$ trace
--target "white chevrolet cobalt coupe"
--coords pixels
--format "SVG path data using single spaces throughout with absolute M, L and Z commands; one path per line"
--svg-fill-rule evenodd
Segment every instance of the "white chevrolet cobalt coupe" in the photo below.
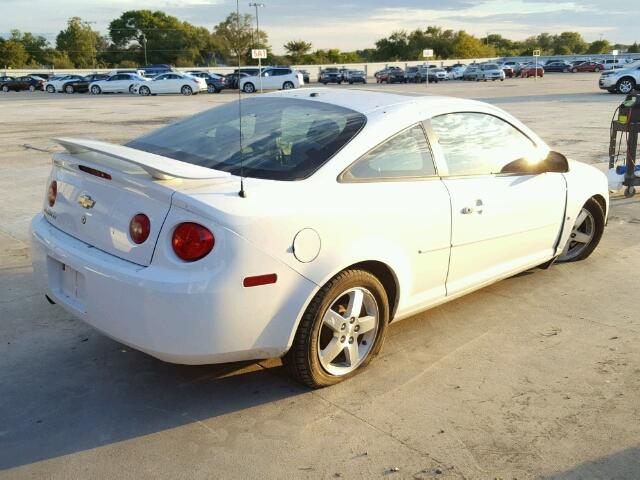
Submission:
M 241 121 L 237 102 L 225 104 L 147 134 L 123 146 L 91 140 L 59 138 L 67 153 L 55 154 L 42 213 L 33 218 L 31 229 L 34 275 L 49 299 L 117 341 L 172 363 L 201 364 L 280 357 L 295 378 L 314 388 L 345 380 L 366 366 L 381 349 L 389 324 L 533 267 L 585 259 L 596 248 L 604 229 L 609 204 L 606 177 L 596 169 L 553 152 L 536 134 L 506 112 L 485 103 L 442 97 L 411 97 L 352 90 L 307 89 L 258 96 L 243 100 Z

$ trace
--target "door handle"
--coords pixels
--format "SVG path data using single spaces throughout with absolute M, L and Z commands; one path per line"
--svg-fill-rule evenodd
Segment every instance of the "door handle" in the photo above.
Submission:
M 471 214 L 475 213 L 482 214 L 483 211 L 482 208 L 478 208 L 476 207 L 481 207 L 484 205 L 482 199 L 477 199 L 474 207 L 466 207 L 462 208 L 461 213 L 465 215 Z

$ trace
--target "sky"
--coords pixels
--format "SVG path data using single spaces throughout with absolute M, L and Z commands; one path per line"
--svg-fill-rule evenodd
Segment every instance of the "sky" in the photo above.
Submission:
M 575 1 L 553 0 L 343 0 L 336 2 L 324 2 L 320 0 L 262 0 L 266 6 L 260 9 L 260 26 L 268 35 L 275 53 L 284 53 L 282 45 L 290 40 L 302 39 L 311 42 L 314 48 L 338 48 L 345 51 L 372 47 L 377 39 L 387 36 L 394 30 L 424 28 L 430 24 L 456 30 L 463 29 L 477 36 L 484 36 L 488 33 L 498 33 L 513 39 L 521 39 L 543 32 L 579 31 L 589 42 L 603 37 L 613 42 L 632 43 L 640 40 L 640 31 L 637 20 L 640 16 L 640 1 L 614 2 L 610 0 L 591 0 Z M 93 28 L 105 33 L 110 20 L 131 9 L 158 9 L 194 24 L 211 28 L 225 18 L 237 6 L 234 0 L 0 0 L 0 37 L 15 28 L 42 35 L 52 41 L 71 16 L 80 16 L 84 21 L 95 22 Z M 240 3 L 241 12 L 253 13 L 254 9 L 248 6 L 249 0 Z

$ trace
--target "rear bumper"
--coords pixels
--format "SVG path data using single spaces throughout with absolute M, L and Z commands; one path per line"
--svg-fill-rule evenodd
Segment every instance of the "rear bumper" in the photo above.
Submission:
M 203 364 L 277 357 L 286 353 L 302 311 L 317 286 L 278 261 L 263 253 L 235 234 L 229 231 L 219 243 L 227 258 L 239 259 L 214 269 L 193 267 L 175 270 L 156 266 L 142 267 L 99 250 L 60 231 L 39 214 L 31 222 L 31 240 L 34 275 L 38 287 L 65 310 L 113 339 L 165 361 L 186 364 Z M 274 272 L 278 275 L 277 283 L 250 288 L 242 287 L 242 279 L 247 276 Z

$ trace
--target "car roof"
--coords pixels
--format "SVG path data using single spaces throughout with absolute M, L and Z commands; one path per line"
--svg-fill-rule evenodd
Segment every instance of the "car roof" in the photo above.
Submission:
M 266 96 L 284 96 L 332 104 L 356 111 L 366 115 L 378 110 L 412 105 L 427 108 L 431 106 L 441 106 L 445 104 L 455 108 L 468 108 L 481 102 L 451 97 L 439 96 L 413 96 L 390 93 L 384 93 L 367 90 L 360 90 L 354 89 L 342 90 L 326 88 L 306 88 L 293 91 L 285 91 L 266 94 Z

